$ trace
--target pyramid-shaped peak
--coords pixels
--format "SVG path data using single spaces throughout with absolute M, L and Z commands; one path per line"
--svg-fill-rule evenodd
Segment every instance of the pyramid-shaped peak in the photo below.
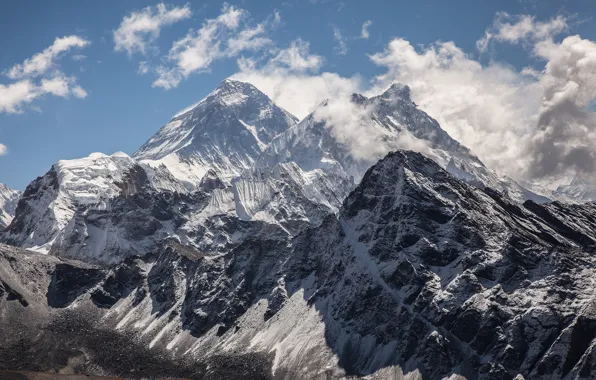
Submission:
M 368 98 L 361 94 L 357 93 L 353 93 L 351 96 L 351 99 L 352 103 L 359 104 L 364 104 L 368 99 Z
M 394 83 L 379 97 L 390 100 L 395 99 L 401 99 L 407 101 L 411 101 L 411 91 L 409 86 L 399 83 Z
M 252 84 L 231 79 L 226 79 L 220 83 L 217 88 L 208 95 L 204 100 L 197 104 L 197 106 L 205 106 L 209 104 L 218 103 L 225 106 L 237 106 L 244 104 L 248 101 L 255 101 L 261 103 L 272 103 L 268 96 L 258 89 Z
M 218 86 L 210 95 L 214 95 L 222 93 L 236 92 L 247 93 L 254 93 L 265 96 L 266 95 L 253 85 L 247 82 L 244 82 L 227 78 L 222 81 Z
M 236 80 L 228 78 L 227 78 L 222 81 L 218 87 L 218 88 L 233 89 L 240 89 L 249 88 L 257 90 L 256 89 L 256 87 L 249 83 Z
M 200 177 L 210 168 L 217 169 L 218 174 L 227 173 L 224 177 L 238 174 L 249 166 L 273 137 L 283 132 L 298 121 L 295 117 L 279 107 L 265 94 L 251 84 L 227 78 L 203 100 L 175 116 L 142 146 L 133 156 L 139 160 L 160 160 L 173 153 L 177 157 L 170 157 L 168 161 L 172 166 L 171 171 L 176 172 L 177 168 L 192 165 L 192 169 L 184 170 L 183 179 L 196 175 Z

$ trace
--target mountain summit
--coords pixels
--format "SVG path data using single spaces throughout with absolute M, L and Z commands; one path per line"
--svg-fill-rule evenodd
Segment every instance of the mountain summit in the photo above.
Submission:
M 191 184 L 197 184 L 209 169 L 215 170 L 221 178 L 229 179 L 240 174 L 243 170 L 249 168 L 265 147 L 274 137 L 296 123 L 297 118 L 273 103 L 267 96 L 252 85 L 247 83 L 226 79 L 209 95 L 189 110 L 177 115 L 144 144 L 139 149 L 132 157 L 153 166 L 164 164 L 179 179 Z
M 523 203 L 528 198 L 541 203 L 549 200 L 524 188 L 510 178 L 499 175 L 488 168 L 467 148 L 454 139 L 442 128 L 438 122 L 418 107 L 410 98 L 410 88 L 406 85 L 395 83 L 379 96 L 367 97 L 360 94 L 353 94 L 349 100 L 350 106 L 334 98 L 321 103 L 317 109 L 297 124 L 274 138 L 254 164 L 259 167 L 271 166 L 279 162 L 294 162 L 306 172 L 339 175 L 352 182 L 354 186 L 359 182 L 366 170 L 389 152 L 399 149 L 413 149 L 421 151 L 458 178 L 479 187 L 489 187 L 506 193 L 512 198 Z M 335 190 L 344 197 L 353 187 Z M 353 117 L 345 117 L 347 112 L 353 112 Z

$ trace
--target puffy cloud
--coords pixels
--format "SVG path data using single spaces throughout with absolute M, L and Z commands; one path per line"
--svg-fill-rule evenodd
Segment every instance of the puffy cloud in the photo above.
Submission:
M 231 78 L 251 83 L 265 93 L 277 104 L 300 118 L 304 117 L 313 112 L 316 121 L 324 121 L 326 126 L 337 141 L 347 147 L 355 159 L 369 164 L 384 156 L 390 151 L 398 149 L 408 149 L 425 152 L 429 150 L 425 143 L 405 131 L 397 138 L 384 128 L 380 128 L 370 117 L 375 110 L 373 106 L 363 106 L 351 101 L 351 95 L 356 92 L 361 92 L 363 88 L 363 79 L 357 76 L 347 78 L 334 73 L 319 71 L 324 62 L 323 57 L 312 53 L 308 42 L 299 39 L 291 42 L 289 47 L 278 51 L 268 60 L 261 64 L 252 59 L 242 57 L 238 62 L 240 71 Z
M 36 86 L 27 79 L 7 85 L 0 84 L 0 112 L 11 113 L 18 113 L 23 105 L 30 103 L 38 96 L 38 92 L 36 90 Z
M 30 80 L 23 80 L 7 85 L 0 84 L 0 113 L 21 113 L 24 106 L 45 95 L 52 95 L 65 98 L 73 95 L 78 98 L 83 98 L 87 96 L 86 91 L 76 84 L 76 79 L 72 77 L 65 77 L 62 73 L 58 73 L 52 77 L 42 79 L 38 85 Z
M 69 36 L 60 38 L 56 38 L 52 45 L 40 52 L 27 59 L 21 64 L 17 64 L 3 73 L 11 79 L 20 79 L 15 82 L 7 84 L 0 84 L 0 113 L 21 113 L 24 106 L 45 95 L 52 95 L 62 97 L 74 96 L 83 99 L 87 94 L 84 89 L 77 85 L 75 77 L 67 76 L 58 69 L 58 61 L 61 55 L 74 47 L 86 47 L 89 42 L 77 36 Z
M 329 100 L 315 110 L 314 115 L 316 121 L 323 122 L 337 142 L 348 148 L 353 158 L 369 165 L 379 160 L 390 152 L 399 149 L 407 149 L 427 153 L 431 152 L 428 145 L 422 140 L 416 138 L 407 130 L 400 131 L 399 136 L 380 126 L 373 120 L 372 115 L 376 111 L 375 104 L 364 106 L 351 101 L 350 96 L 341 96 Z
M 264 64 L 259 66 L 254 60 L 243 58 L 238 60 L 240 71 L 232 76 L 235 79 L 252 83 L 271 98 L 277 104 L 300 118 L 304 117 L 315 109 L 324 99 L 348 98 L 351 94 L 360 90 L 362 86 L 362 79 L 358 76 L 346 78 L 334 73 L 324 72 L 320 74 L 319 70 L 324 61 L 321 56 L 310 53 L 309 44 L 301 40 L 296 40 L 291 42 L 289 47 L 280 51 Z
M 73 86 L 75 87 L 72 87 L 71 91 L 74 96 L 80 99 L 83 99 L 87 97 L 88 95 L 88 93 L 82 87 L 78 86 Z
M 381 140 L 381 134 L 370 121 L 371 116 L 374 111 L 374 107 L 360 107 L 353 103 L 348 96 L 343 96 L 330 99 L 322 106 L 317 108 L 314 113 L 315 120 L 319 122 L 325 122 L 326 126 L 337 141 L 342 144 L 350 148 L 352 154 L 357 160 L 369 161 L 371 157 L 379 157 L 385 155 L 388 151 L 384 144 L 378 144 Z
M 370 37 L 369 28 L 372 24 L 372 20 L 368 20 L 364 22 L 361 29 L 361 33 L 360 38 L 363 39 L 367 39 Z
M 386 68 L 386 72 L 375 79 L 374 92 L 396 81 L 411 86 L 413 99 L 426 111 L 440 122 L 443 128 L 469 148 L 490 166 L 518 178 L 537 180 L 555 176 L 594 173 L 596 169 L 596 114 L 593 106 L 596 100 L 596 43 L 578 36 L 570 36 L 557 43 L 551 38 L 567 28 L 565 20 L 560 17 L 541 23 L 528 16 L 505 16 L 518 21 L 514 23 L 505 23 L 501 13 L 490 32 L 491 39 L 513 44 L 524 43 L 534 57 L 546 63 L 541 71 L 528 66 L 519 72 L 511 67 L 493 61 L 485 66 L 468 56 L 452 42 L 440 43 L 417 50 L 406 40 L 394 39 L 384 51 L 370 56 L 373 62 Z
M 491 41 L 494 40 L 499 42 L 514 43 L 538 41 L 549 39 L 568 29 L 567 19 L 560 15 L 547 21 L 542 22 L 536 20 L 534 16 L 526 15 L 510 15 L 505 12 L 498 12 L 493 24 L 485 33 L 483 37 L 476 42 L 476 47 L 482 52 L 487 50 Z
M 228 41 L 226 55 L 231 56 L 235 56 L 243 51 L 250 50 L 258 50 L 272 43 L 271 39 L 264 36 L 265 32 L 265 25 L 262 23 L 253 28 L 248 28 L 243 30 L 235 36 L 231 37 Z
M 0 144 L 0 156 L 3 156 L 7 154 L 8 153 L 8 149 L 7 146 L 1 143 Z
M 130 56 L 137 51 L 145 55 L 150 45 L 159 35 L 162 27 L 181 21 L 190 17 L 192 13 L 190 7 L 186 5 L 182 7 L 174 7 L 161 3 L 153 7 L 149 6 L 139 11 L 133 12 L 123 18 L 118 28 L 113 31 L 113 35 L 116 51 L 126 51 Z
M 158 66 L 160 67 L 155 68 L 154 72 L 159 76 L 153 83 L 153 87 L 160 87 L 167 90 L 177 87 L 182 80 L 182 75 L 175 69 L 168 69 L 162 66 Z
M 336 43 L 335 49 L 336 51 L 339 55 L 346 55 L 348 51 L 346 39 L 345 38 L 342 34 L 339 28 L 335 27 L 333 27 L 333 33 L 334 39 Z
M 542 91 L 542 101 L 536 125 L 536 129 L 528 149 L 532 155 L 531 176 L 536 177 L 563 173 L 570 169 L 576 172 L 593 173 L 596 168 L 596 114 L 593 107 L 596 97 L 596 43 L 577 36 L 569 36 L 560 43 L 555 43 L 550 40 L 538 43 L 535 49 L 536 55 L 548 61 L 540 78 L 540 84 Z
M 301 39 L 297 39 L 292 41 L 289 48 L 278 51 L 277 55 L 270 60 L 270 65 L 280 65 L 285 67 L 291 71 L 303 72 L 310 71 L 316 72 L 320 69 L 324 62 L 324 60 L 321 56 L 314 54 L 310 54 L 309 51 L 310 46 L 309 43 Z
M 56 61 L 62 53 L 69 51 L 72 48 L 81 48 L 90 45 L 88 41 L 75 35 L 60 38 L 56 38 L 53 44 L 49 47 L 27 59 L 21 64 L 17 64 L 7 71 L 6 74 L 10 79 L 19 79 L 27 77 L 36 77 L 44 74 L 54 66 Z
M 393 39 L 384 51 L 371 56 L 371 60 L 377 65 L 386 67 L 387 71 L 376 78 L 370 93 L 377 93 L 386 88 L 392 83 L 397 82 L 409 85 L 411 89 L 413 100 L 424 110 L 439 121 L 442 127 L 453 137 L 469 148 L 490 166 L 508 174 L 519 177 L 525 172 L 529 163 L 526 146 L 529 142 L 529 137 L 539 107 L 541 94 L 540 87 L 533 77 L 522 75 L 508 66 L 495 63 L 484 66 L 469 57 L 452 42 L 438 43 L 418 51 L 405 39 Z
M 280 15 L 276 13 L 263 22 L 253 27 L 243 26 L 243 22 L 248 18 L 248 12 L 225 3 L 220 14 L 217 18 L 206 20 L 198 31 L 190 30 L 185 37 L 174 42 L 169 52 L 167 59 L 173 65 L 169 67 L 163 65 L 158 67 L 154 70 L 159 77 L 154 81 L 153 86 L 168 89 L 175 87 L 185 78 L 194 73 L 207 72 L 214 61 L 224 58 L 230 58 L 238 56 L 242 52 L 260 50 L 273 43 L 266 35 L 268 30 L 276 26 L 280 21 Z

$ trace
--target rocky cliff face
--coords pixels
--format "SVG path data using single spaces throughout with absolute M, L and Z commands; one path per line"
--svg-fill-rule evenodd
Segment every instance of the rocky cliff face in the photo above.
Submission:
M 157 357 L 165 372 L 198 378 L 257 378 L 303 379 L 366 376 L 370 378 L 425 378 L 512 379 L 519 374 L 530 379 L 591 378 L 596 327 L 592 296 L 596 218 L 595 205 L 538 204 L 528 200 L 522 205 L 493 190 L 473 187 L 454 177 L 431 160 L 418 153 L 401 151 L 390 154 L 366 172 L 360 184 L 348 195 L 337 214 L 327 214 L 318 225 L 304 229 L 294 237 L 278 224 L 236 220 L 237 227 L 226 236 L 238 236 L 238 231 L 248 231 L 243 238 L 215 252 L 167 239 L 142 257 L 130 257 L 113 267 L 102 268 L 2 247 L 0 279 L 4 285 L 0 301 L 2 325 L 25 315 L 35 319 L 35 335 L 15 335 L 1 355 L 25 369 L 43 370 L 54 364 L 42 360 L 43 348 L 59 334 L 71 343 L 58 363 L 85 363 L 76 368 L 84 372 L 129 375 L 132 368 L 142 377 L 141 359 Z M 102 347 L 89 337 L 104 337 L 103 333 L 113 334 L 114 352 L 122 352 L 118 343 L 129 345 L 123 362 L 100 360 Z M 98 317 L 87 321 L 85 337 L 67 327 L 87 314 Z M 28 346 L 28 364 L 17 361 L 13 343 Z M 213 177 L 203 183 L 206 193 L 227 185 Z M 231 226 L 231 221 L 218 218 L 207 223 Z
M 160 216 L 157 211 L 145 212 L 140 211 L 148 208 L 147 203 L 163 204 L 169 194 L 185 194 L 185 187 L 162 168 L 155 169 L 143 167 L 122 152 L 109 156 L 99 153 L 95 153 L 83 159 L 58 161 L 43 177 L 39 177 L 29 185 L 19 201 L 13 220 L 3 233 L 3 240 L 11 244 L 47 253 L 55 253 L 67 257 L 76 257 L 93 262 L 114 262 L 127 255 L 134 254 L 149 248 L 153 242 L 152 234 L 157 233 Z M 160 194 L 149 202 L 142 203 L 138 198 L 142 198 L 142 194 Z
M 4 184 L 0 184 L 0 229 L 4 228 L 9 225 L 13 218 L 15 213 L 18 200 L 20 198 L 21 192 L 10 188 Z
M 287 237 L 295 235 L 309 226 L 318 224 L 329 213 L 334 211 L 338 201 L 328 178 L 306 177 L 299 168 L 291 164 L 282 164 L 269 168 L 247 171 L 235 179 L 232 184 L 227 184 L 211 169 L 191 192 L 180 182 L 174 179 L 165 167 L 153 168 L 124 155 L 110 156 L 95 154 L 85 159 L 58 162 L 47 174 L 31 183 L 23 194 L 16 211 L 16 217 L 3 233 L 2 238 L 7 243 L 52 255 L 106 265 L 116 264 L 130 256 L 141 256 L 155 251 L 168 240 L 173 240 L 210 254 L 225 253 L 249 237 L 264 231 L 280 231 Z

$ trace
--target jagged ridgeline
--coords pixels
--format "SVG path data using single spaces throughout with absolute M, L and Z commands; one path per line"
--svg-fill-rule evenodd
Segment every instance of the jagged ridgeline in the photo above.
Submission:
M 73 373 L 130 378 L 245 379 L 512 379 L 519 375 L 527 379 L 591 378 L 596 324 L 592 305 L 596 211 L 594 204 L 544 203 L 545 199 L 490 171 L 410 100 L 408 87 L 395 85 L 378 97 L 352 96 L 353 105 L 371 110 L 361 122 L 379 129 L 386 141 L 397 140 L 406 133 L 426 144 L 425 154 L 399 150 L 372 162 L 361 161 L 315 112 L 299 122 L 251 85 L 227 80 L 202 102 L 171 120 L 134 155 L 97 153 L 79 160 L 59 161 L 43 176 L 32 182 L 20 197 L 13 218 L 1 235 L 0 267 L 0 370 Z

